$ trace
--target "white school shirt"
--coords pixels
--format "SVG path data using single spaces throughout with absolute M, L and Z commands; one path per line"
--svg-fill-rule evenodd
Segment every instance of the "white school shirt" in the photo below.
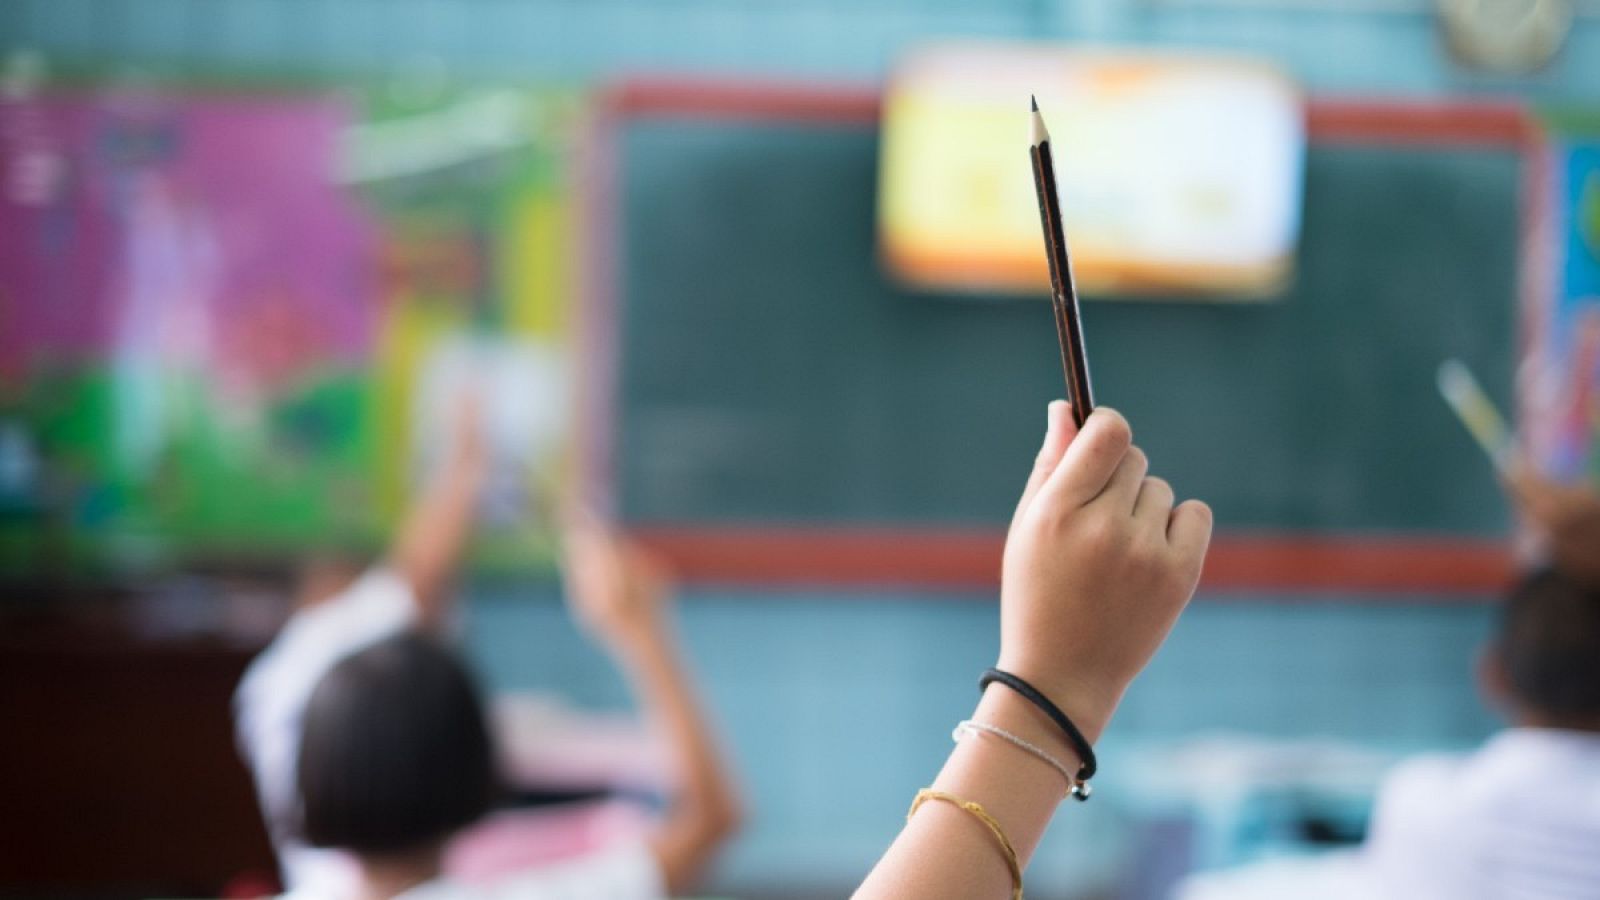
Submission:
M 1574 900 L 1600 900 L 1600 735 L 1548 729 L 1515 728 L 1497 734 L 1475 753 L 1464 756 L 1429 755 L 1402 762 L 1380 788 L 1367 841 L 1362 848 L 1314 857 L 1274 859 L 1242 867 L 1190 875 L 1173 891 L 1174 900 Z
M 1380 896 L 1424 900 L 1597 900 L 1600 896 L 1600 735 L 1552 729 L 1513 728 L 1496 735 L 1470 757 L 1424 757 L 1402 764 L 1381 789 L 1364 853 L 1365 867 Z
M 320 679 L 344 658 L 415 625 L 419 613 L 410 584 L 389 568 L 375 567 L 335 597 L 296 613 L 269 647 L 248 668 L 234 697 L 238 741 L 254 776 L 259 797 L 285 881 L 286 897 L 295 900 L 339 900 L 360 895 L 360 870 L 346 853 L 309 847 L 294 838 L 291 824 L 298 805 L 295 769 L 305 708 Z M 482 887 L 441 879 L 407 891 L 404 900 L 660 900 L 666 896 L 664 879 L 653 853 L 641 842 L 634 841 L 571 860 L 511 875 Z
M 394 900 L 666 900 L 666 891 L 660 868 L 653 854 L 643 842 L 632 841 L 585 857 L 539 868 L 481 885 L 467 885 L 447 879 L 436 880 L 416 887 L 398 896 Z
M 628 842 L 581 858 L 545 866 L 522 873 L 512 874 L 484 884 L 468 884 L 445 878 L 429 881 L 396 896 L 393 900 L 666 900 L 666 892 L 658 863 L 643 842 Z M 281 896 L 278 900 L 328 900 L 328 895 L 313 889 L 299 889 Z
M 287 889 L 320 899 L 352 896 L 358 884 L 358 870 L 346 854 L 308 847 L 293 837 L 292 825 L 298 806 L 296 771 L 304 711 L 317 684 L 340 660 L 414 625 L 418 616 L 414 593 L 407 582 L 391 568 L 380 566 L 370 569 L 339 594 L 294 614 L 274 641 L 250 664 L 233 698 L 238 742 L 255 780 L 257 793 Z

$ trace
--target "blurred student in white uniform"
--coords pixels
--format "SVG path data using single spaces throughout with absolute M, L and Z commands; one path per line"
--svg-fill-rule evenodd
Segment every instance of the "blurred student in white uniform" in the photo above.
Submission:
M 1525 471 L 1513 476 L 1509 487 L 1530 524 L 1546 544 L 1555 566 L 1524 577 L 1504 603 L 1496 635 L 1480 659 L 1479 684 L 1484 697 L 1510 724 L 1469 756 L 1425 755 L 1400 764 L 1379 791 L 1366 844 L 1359 852 L 1309 860 L 1276 862 L 1193 877 L 1177 892 L 1182 900 L 1240 899 L 1292 895 L 1307 898 L 1405 898 L 1409 900 L 1474 900 L 1478 898 L 1593 900 L 1600 897 L 1600 495 L 1588 487 L 1559 485 Z
M 1364 853 L 1375 880 L 1384 896 L 1426 898 L 1600 898 L 1600 495 L 1586 485 L 1560 485 L 1524 469 L 1512 477 L 1509 487 L 1520 509 L 1546 545 L 1554 566 L 1525 578 L 1505 601 L 1497 636 L 1480 660 L 1480 688 L 1487 699 L 1511 724 L 1467 759 L 1421 758 L 1400 766 L 1381 791 Z
M 1363 855 L 1380 896 L 1426 898 L 1600 898 L 1600 591 L 1551 568 L 1526 578 L 1506 600 L 1498 636 L 1481 661 L 1480 679 L 1486 697 L 1512 724 L 1467 758 L 1423 757 L 1403 763 L 1389 778 L 1380 793 Z
M 406 516 L 385 559 L 364 571 L 342 559 L 319 559 L 306 567 L 295 612 L 278 637 L 248 669 L 234 697 L 240 747 L 252 772 L 287 890 L 297 898 L 394 896 L 393 865 L 412 873 L 416 858 L 436 859 L 449 832 L 477 817 L 491 798 L 474 796 L 445 801 L 405 765 L 437 760 L 429 714 L 442 716 L 439 727 L 467 723 L 469 735 L 457 729 L 449 753 L 471 755 L 478 731 L 486 749 L 490 740 L 469 681 L 438 637 L 451 611 L 451 587 L 468 541 L 487 464 L 475 405 L 462 406 L 448 462 Z M 550 876 L 562 890 L 533 896 L 626 898 L 651 897 L 686 885 L 737 825 L 738 803 L 677 654 L 666 620 L 667 581 L 648 558 L 589 524 L 568 537 L 568 601 L 627 672 L 645 714 L 659 721 L 682 777 L 653 840 L 568 866 Z M 301 765 L 313 696 L 322 690 L 329 708 L 350 697 L 348 680 L 356 677 L 374 700 L 323 718 L 319 747 L 360 748 L 354 771 L 330 775 L 328 753 L 320 755 L 324 785 L 349 776 L 348 791 L 371 786 L 385 795 L 361 797 L 382 804 L 372 814 L 398 828 L 429 819 L 391 813 L 420 807 L 450 825 L 426 836 L 426 848 L 385 845 L 381 860 L 348 853 L 345 825 L 323 826 L 314 847 L 307 839 Z M 324 691 L 319 685 L 343 667 L 356 673 Z M 405 779 L 385 785 L 374 780 L 377 774 L 400 772 Z M 453 700 L 448 710 L 428 703 L 442 691 Z M 469 766 L 440 776 L 458 781 L 476 771 Z M 372 716 L 385 711 L 402 717 L 393 724 Z M 341 816 L 361 808 L 346 795 Z M 399 696 L 408 702 L 382 708 L 383 698 Z M 455 703 L 467 691 L 471 704 Z M 371 650 L 366 662 L 351 662 Z

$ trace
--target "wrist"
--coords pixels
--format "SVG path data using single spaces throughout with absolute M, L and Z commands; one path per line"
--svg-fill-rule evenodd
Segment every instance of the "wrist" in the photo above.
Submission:
M 1025 698 L 1003 685 L 995 684 L 986 689 L 972 715 L 973 721 L 1001 728 L 1041 748 L 1070 772 L 1077 772 L 1083 763 L 1076 749 L 1062 731 L 1040 710 Z
M 617 626 L 609 630 L 605 640 L 613 655 L 625 665 L 634 668 L 656 665 L 672 658 L 672 646 L 666 630 L 660 622 L 640 622 Z
M 1014 675 L 1031 685 L 1060 709 L 1092 745 L 1097 743 L 1110 720 L 1121 697 L 1121 690 L 1111 686 L 1098 684 L 1093 680 L 1062 674 L 1050 675 L 1046 667 L 1030 665 L 1026 660 L 1014 660 L 1003 654 L 996 667 Z M 1045 713 L 1015 691 L 1001 684 L 991 684 L 984 695 L 998 692 L 1011 695 L 1031 709 L 1054 730 L 1060 731 Z

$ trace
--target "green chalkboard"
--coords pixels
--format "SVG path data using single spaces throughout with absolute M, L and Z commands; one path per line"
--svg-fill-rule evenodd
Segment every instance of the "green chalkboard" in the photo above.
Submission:
M 631 121 L 619 134 L 619 378 L 615 417 L 617 490 L 622 517 L 637 524 L 964 526 L 1004 523 L 1043 432 L 1045 402 L 1064 393 L 1050 310 L 1045 300 L 912 293 L 888 281 L 875 258 L 876 131 L 866 126 L 659 119 Z M 1502 405 L 1509 399 L 1514 339 L 1520 160 L 1508 150 L 1313 144 L 1306 162 L 1304 221 L 1294 283 L 1280 300 L 1263 304 L 1088 298 L 1083 315 L 1098 401 L 1125 411 L 1158 471 L 1183 494 L 1210 500 L 1224 529 L 1499 534 L 1508 517 L 1491 469 L 1434 392 L 1434 369 L 1448 355 L 1464 358 Z

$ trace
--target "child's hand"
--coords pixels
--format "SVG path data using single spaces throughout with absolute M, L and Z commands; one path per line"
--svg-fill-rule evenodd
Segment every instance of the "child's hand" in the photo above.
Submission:
M 1004 554 L 1002 593 L 1002 645 L 999 666 L 1029 681 L 1064 709 L 1090 740 L 1096 741 L 1128 684 L 1155 652 L 1196 587 L 1211 533 L 1211 510 L 1195 499 L 1174 507 L 1174 492 L 1162 479 L 1146 477 L 1145 453 L 1131 445 L 1131 428 L 1119 413 L 1103 408 L 1094 411 L 1079 434 L 1072 424 L 1067 404 L 1058 400 L 1049 406 L 1049 426 L 1033 472 L 1014 517 Z
M 570 526 L 565 536 L 564 570 L 568 608 L 583 629 L 614 652 L 626 654 L 639 649 L 642 644 L 661 635 L 662 613 L 671 592 L 671 580 L 664 566 L 648 553 L 613 533 L 592 516 L 581 516 Z
M 487 436 L 487 419 L 484 412 L 485 402 L 480 384 L 471 384 L 461 390 L 456 398 L 450 447 L 451 456 L 457 465 L 476 470 L 482 469 L 486 465 L 488 457 Z
M 1554 562 L 1565 574 L 1582 581 L 1600 585 L 1600 495 L 1585 485 L 1565 485 L 1545 478 L 1528 465 L 1520 465 L 1507 478 L 1508 486 L 1519 507 L 1547 543 Z

